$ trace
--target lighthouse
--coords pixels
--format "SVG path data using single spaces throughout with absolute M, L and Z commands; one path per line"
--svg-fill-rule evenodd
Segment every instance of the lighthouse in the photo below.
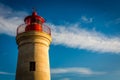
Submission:
M 33 11 L 33 13 L 25 18 L 24 20 L 24 24 L 20 25 L 17 29 L 17 33 L 16 40 L 18 47 L 18 57 L 16 73 L 16 80 L 50 80 L 50 73 L 49 56 L 49 46 L 52 40 L 51 35 L 51 31 L 49 27 L 45 25 L 45 19 L 40 16 L 38 16 L 36 11 Z

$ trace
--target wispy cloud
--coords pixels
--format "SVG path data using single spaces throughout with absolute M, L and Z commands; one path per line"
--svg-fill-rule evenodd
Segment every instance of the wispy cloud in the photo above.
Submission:
M 106 72 L 96 71 L 94 71 L 88 68 L 84 68 L 75 67 L 71 68 L 59 68 L 51 69 L 51 73 L 54 74 L 65 74 L 72 73 L 76 74 L 89 75 L 102 75 L 106 74 Z
M 107 27 L 112 25 L 116 25 L 120 24 L 120 17 L 113 20 L 109 21 L 105 24 L 106 27 L 107 25 Z
M 116 36 L 109 37 L 104 35 L 104 34 L 93 31 L 86 30 L 80 27 L 81 26 L 77 23 L 73 24 L 65 25 L 59 25 L 49 24 L 47 25 L 51 26 L 52 30 L 53 44 L 56 45 L 62 45 L 67 46 L 73 48 L 84 49 L 94 51 L 101 52 L 105 52 L 120 53 L 120 38 Z M 18 26 L 19 25 L 23 23 L 23 20 L 24 16 L 28 13 L 21 11 L 15 11 L 10 8 L 7 6 L 0 3 L 0 33 L 7 34 L 11 36 L 15 36 L 16 34 L 16 29 Z M 89 18 L 89 19 L 84 16 L 81 18 L 85 21 L 91 22 L 93 21 L 92 18 Z
M 15 73 L 12 73 L 0 71 L 0 75 L 15 75 Z
M 23 23 L 23 19 L 22 19 L 24 15 L 28 14 L 25 12 L 19 11 L 15 11 L 11 9 L 11 8 L 7 6 L 2 4 L 1 2 L 0 4 L 0 33 L 4 33 L 10 35 L 15 36 L 16 32 L 16 30 L 18 26 L 19 25 Z
M 59 79 L 62 80 L 70 80 L 70 78 L 61 78 L 63 79 Z
M 52 34 L 53 40 L 53 44 L 58 45 L 64 45 L 72 48 L 85 49 L 93 51 L 102 52 L 120 53 L 120 38 L 116 36 L 117 37 L 113 36 L 109 37 L 101 33 L 94 31 L 84 30 L 86 29 L 80 28 L 80 25 L 76 23 L 77 24 L 69 25 L 58 25 L 60 26 L 56 25 L 58 26 L 52 24 L 48 24 L 52 27 Z M 68 26 L 70 27 L 67 27 Z
M 93 18 L 88 18 L 85 16 L 81 16 L 81 20 L 86 23 L 92 23 L 93 22 Z

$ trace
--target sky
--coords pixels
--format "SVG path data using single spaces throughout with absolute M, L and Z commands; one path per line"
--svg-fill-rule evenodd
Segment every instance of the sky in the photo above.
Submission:
M 18 50 L 15 38 L 16 36 L 16 30 L 18 26 L 24 23 L 24 18 L 32 13 L 32 8 L 36 8 L 37 13 L 41 16 L 45 18 L 46 22 L 46 26 L 47 25 L 51 28 L 52 34 L 52 42 L 50 46 L 49 55 L 50 59 L 51 79 L 52 80 L 119 80 L 120 78 L 120 4 L 119 6 L 120 1 L 118 0 L 0 0 L 0 80 L 15 80 L 16 65 L 17 65 Z

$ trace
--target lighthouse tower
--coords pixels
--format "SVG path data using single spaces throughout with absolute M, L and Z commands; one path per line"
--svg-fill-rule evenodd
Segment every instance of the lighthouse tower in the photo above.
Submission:
M 49 27 L 44 24 L 45 20 L 40 15 L 39 17 L 35 11 L 33 11 L 32 15 L 26 17 L 24 20 L 25 23 L 21 25 L 17 28 L 17 32 L 16 41 L 18 45 L 18 58 L 16 74 L 16 80 L 50 80 L 50 73 L 49 58 L 48 49 L 49 51 L 49 46 L 51 42 L 52 38 L 51 40 L 51 31 Z

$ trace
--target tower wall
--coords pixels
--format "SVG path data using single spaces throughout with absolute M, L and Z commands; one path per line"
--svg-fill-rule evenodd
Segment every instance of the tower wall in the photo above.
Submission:
M 16 80 L 50 80 L 50 74 L 49 59 L 49 55 L 48 53 L 49 47 L 51 40 L 51 36 L 46 33 L 42 32 L 32 31 L 28 31 L 30 32 L 25 32 L 17 35 L 16 39 L 18 46 L 19 51 L 18 56 L 18 61 L 16 73 Z M 32 62 L 32 67 L 31 65 Z M 34 70 L 31 70 L 32 69 Z

